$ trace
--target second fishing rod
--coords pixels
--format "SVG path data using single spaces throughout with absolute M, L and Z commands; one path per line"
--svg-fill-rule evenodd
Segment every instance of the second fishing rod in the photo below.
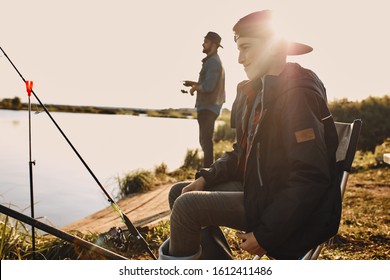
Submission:
M 108 201 L 114 209 L 118 213 L 128 229 L 138 240 L 140 240 L 144 248 L 149 254 L 153 259 L 157 259 L 155 255 L 154 255 L 145 239 L 143 237 L 127 216 L 123 213 L 119 207 L 111 197 L 93 172 L 77 150 L 66 135 L 58 124 L 52 116 L 46 107 L 41 101 L 33 90 L 31 88 L 31 92 L 56 127 L 69 145 L 83 164 L 105 195 L 107 197 Z M 26 84 L 26 80 L 18 69 L 12 61 L 0 45 L 0 49 L 4 55 L 24 82 Z

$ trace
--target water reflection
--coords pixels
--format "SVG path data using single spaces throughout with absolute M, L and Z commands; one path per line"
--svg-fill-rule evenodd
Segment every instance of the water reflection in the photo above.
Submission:
M 118 188 L 116 177 L 137 169 L 151 169 L 164 162 L 170 170 L 176 169 L 182 164 L 186 150 L 190 148 L 198 148 L 198 130 L 196 120 L 172 119 L 126 116 L 58 113 L 52 113 L 54 118 L 93 172 L 109 193 L 114 195 Z M 61 226 L 86 216 L 109 205 L 106 198 L 94 180 L 44 112 L 43 114 L 32 115 L 32 158 L 37 162 L 33 169 L 35 210 L 36 216 L 43 216 L 54 225 Z M 0 200 L 3 205 L 13 204 L 13 208 L 27 214 L 29 213 L 28 136 L 28 113 L 24 111 L 12 111 L 0 110 L 0 130 L 2 134 L 0 141 Z

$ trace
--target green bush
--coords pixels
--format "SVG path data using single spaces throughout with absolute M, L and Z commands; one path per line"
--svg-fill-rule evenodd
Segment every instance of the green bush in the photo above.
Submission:
M 215 160 L 216 160 L 221 157 L 224 153 L 232 150 L 233 148 L 232 142 L 229 140 L 222 140 L 214 144 L 214 154 Z
M 363 123 L 359 140 L 358 147 L 359 150 L 374 152 L 376 146 L 381 145 L 386 138 L 390 137 L 390 120 L 389 116 L 390 108 L 390 95 L 386 95 L 382 97 L 369 97 L 361 101 L 348 101 L 347 99 L 337 100 L 329 103 L 329 107 L 336 121 L 345 122 L 351 122 L 355 119 L 361 119 Z
M 223 109 L 221 114 L 218 119 L 216 123 L 217 126 L 214 133 L 214 142 L 217 143 L 221 141 L 226 140 L 231 142 L 235 142 L 236 134 L 235 129 L 231 128 L 230 121 L 230 111 L 227 109 Z
M 125 178 L 118 178 L 118 181 L 120 189 L 121 195 L 124 196 L 131 194 L 149 191 L 153 189 L 156 179 L 155 175 L 150 171 L 144 170 L 140 169 L 142 170 L 137 170 L 125 175 Z
M 356 172 L 356 171 L 372 169 L 379 168 L 385 168 L 389 166 L 383 161 L 383 154 L 386 153 L 390 152 L 390 138 L 387 138 L 382 144 L 375 147 L 374 152 L 368 151 L 364 152 L 364 151 L 359 150 L 356 152 L 352 167 L 352 171 Z
M 220 141 L 224 141 L 224 140 L 232 142 L 234 142 L 236 137 L 236 133 L 235 129 L 231 128 L 230 124 L 230 120 L 228 121 L 224 121 L 217 124 L 217 127 L 214 133 L 214 140 L 217 144 Z
M 199 154 L 202 152 L 198 149 L 193 150 L 189 149 L 188 149 L 184 159 L 184 162 L 181 168 L 186 169 L 192 169 L 197 170 L 203 167 L 203 156 Z
M 166 175 L 168 172 L 168 168 L 167 164 L 163 163 L 162 163 L 158 166 L 156 166 L 154 172 L 156 176 L 162 175 Z

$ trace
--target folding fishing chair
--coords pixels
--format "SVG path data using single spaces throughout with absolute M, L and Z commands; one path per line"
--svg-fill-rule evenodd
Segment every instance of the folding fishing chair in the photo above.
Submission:
M 341 195 L 342 200 L 343 198 L 347 183 L 348 178 L 352 168 L 352 164 L 354 159 L 361 128 L 362 122 L 359 118 L 350 123 L 335 122 L 339 143 L 338 148 L 336 154 L 336 160 L 340 167 L 338 178 L 340 183 Z M 326 243 L 331 242 L 332 237 L 329 241 L 325 242 L 310 250 L 300 259 L 305 260 L 316 260 L 320 254 L 322 249 Z
M 335 122 L 336 129 L 337 131 L 339 144 L 336 153 L 336 159 L 338 167 L 339 167 L 337 177 L 338 178 L 341 192 L 341 198 L 343 199 L 349 175 L 351 171 L 353 162 L 357 148 L 358 139 L 359 139 L 362 122 L 359 118 L 350 123 Z M 215 228 L 202 232 L 202 239 L 203 247 L 207 249 L 205 253 L 204 259 L 232 259 L 232 254 L 230 249 L 223 234 L 217 226 Z M 321 252 L 321 251 L 325 244 L 331 242 L 332 238 L 329 239 L 329 240 L 308 251 L 300 260 L 313 260 L 317 259 Z M 260 258 L 256 255 L 253 259 L 256 260 Z

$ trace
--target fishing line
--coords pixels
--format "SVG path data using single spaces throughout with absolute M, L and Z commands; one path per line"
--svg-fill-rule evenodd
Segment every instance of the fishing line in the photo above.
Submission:
M 76 149 L 63 131 L 52 116 L 46 107 L 41 101 L 35 93 L 33 89 L 31 89 L 31 92 L 39 103 L 40 105 L 46 113 L 69 145 L 83 164 L 95 181 L 106 196 L 109 202 L 113 208 L 119 215 L 131 233 L 136 236 L 137 239 L 140 240 L 143 246 L 147 251 L 153 259 L 157 259 L 151 250 L 147 242 L 139 232 L 130 220 L 121 210 L 108 193 L 95 175 Z M 26 80 L 5 52 L 1 46 L 0 47 L 1 51 L 13 67 L 24 82 L 26 84 Z

